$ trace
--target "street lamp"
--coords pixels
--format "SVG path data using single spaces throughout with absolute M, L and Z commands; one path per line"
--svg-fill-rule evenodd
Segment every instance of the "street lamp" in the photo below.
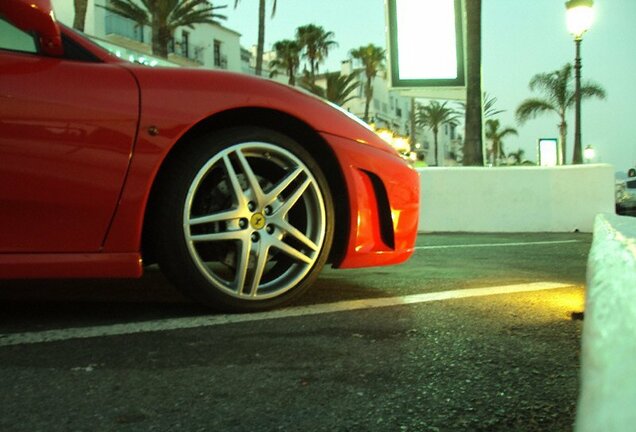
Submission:
M 581 125 L 581 63 L 580 48 L 583 34 L 590 28 L 594 18 L 593 0 L 569 0 L 565 2 L 566 10 L 566 19 L 568 31 L 574 36 L 576 51 L 575 63 L 574 67 L 575 71 L 575 136 L 574 141 L 573 164 L 582 164 Z

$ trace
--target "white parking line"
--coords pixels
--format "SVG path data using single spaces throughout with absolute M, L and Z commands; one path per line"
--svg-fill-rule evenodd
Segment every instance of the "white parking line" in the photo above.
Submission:
M 574 285 L 552 282 L 539 282 L 526 284 L 499 286 L 419 294 L 396 297 L 356 300 L 307 306 L 294 307 L 267 312 L 229 315 L 212 315 L 208 316 L 168 319 L 137 323 L 118 324 L 80 328 L 76 328 L 9 334 L 0 334 L 0 347 L 6 346 L 23 345 L 88 338 L 114 336 L 197 328 L 284 318 L 315 315 L 320 314 L 413 304 L 444 300 L 493 295 L 518 293 L 571 287 Z
M 573 243 L 577 243 L 581 240 L 558 240 L 556 241 L 546 241 L 524 242 L 495 243 L 468 244 L 448 245 L 417 246 L 415 248 L 416 250 L 435 249 L 462 248 L 487 247 L 500 247 L 517 246 L 540 245 L 560 244 Z

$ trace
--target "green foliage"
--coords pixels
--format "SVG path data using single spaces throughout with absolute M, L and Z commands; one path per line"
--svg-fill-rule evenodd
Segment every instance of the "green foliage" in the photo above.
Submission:
M 518 133 L 516 129 L 510 127 L 500 130 L 500 123 L 498 119 L 488 119 L 486 122 L 486 126 L 485 137 L 492 142 L 492 147 L 488 155 L 493 158 L 494 165 L 499 165 L 499 159 L 506 157 L 503 147 L 503 138 L 509 135 L 517 135 Z
M 519 149 L 515 152 L 511 152 L 508 154 L 508 158 L 513 160 L 512 165 L 532 165 L 533 163 L 528 161 L 524 159 L 525 152 L 523 149 Z
M 101 6 L 105 9 L 111 12 L 132 20 L 140 26 L 151 26 L 149 11 L 130 0 L 112 0 L 105 6 Z
M 506 111 L 507 110 L 496 109 L 495 106 L 497 99 L 496 97 L 489 95 L 486 91 L 483 94 L 483 115 L 485 119 L 491 118 Z M 465 116 L 466 110 L 466 102 L 460 102 L 458 110 Z
M 434 100 L 425 105 L 417 105 L 416 124 L 421 127 L 428 127 L 433 131 L 434 139 L 435 165 L 438 165 L 438 134 L 440 126 L 447 124 L 451 126 L 455 126 L 458 124 L 461 117 L 460 113 L 453 108 L 447 106 L 447 102 L 440 103 L 440 102 Z
M 334 33 L 330 31 L 325 31 L 323 27 L 312 24 L 297 27 L 295 40 L 288 39 L 276 42 L 273 46 L 276 53 L 276 59 L 270 62 L 271 71 L 270 76 L 278 75 L 280 69 L 284 69 L 289 79 L 289 84 L 294 85 L 296 81 L 295 77 L 299 69 L 301 57 L 306 59 L 309 65 L 309 71 L 305 70 L 305 75 L 302 80 L 301 85 L 310 91 L 326 98 L 332 98 L 338 100 L 343 99 L 337 93 L 343 90 L 336 87 L 343 85 L 334 77 L 327 76 L 327 85 L 331 85 L 332 89 L 324 89 L 315 85 L 316 75 L 320 65 L 326 58 L 330 49 L 338 44 L 333 39 Z M 328 91 L 334 95 L 327 95 Z
M 194 24 L 217 24 L 219 19 L 226 19 L 225 15 L 220 15 L 215 12 L 227 6 L 214 6 L 207 0 L 140 0 L 141 6 L 133 0 L 110 0 L 107 6 L 101 6 L 106 10 L 132 20 L 140 26 L 150 26 L 152 30 L 152 46 L 153 54 L 166 58 L 168 54 L 168 46 L 175 30 L 180 27 L 194 28 Z
M 312 82 L 308 75 L 301 83 L 302 86 L 311 92 L 337 105 L 342 106 L 349 101 L 356 97 L 353 93 L 357 90 L 360 85 L 355 74 L 347 75 L 342 75 L 338 72 L 325 74 L 326 83 L 326 87 L 324 88 Z
M 448 102 L 441 103 L 438 101 L 433 100 L 426 105 L 417 105 L 416 123 L 418 126 L 431 128 L 434 132 L 438 131 L 440 126 L 446 124 L 455 126 L 459 123 L 460 113 L 454 109 L 447 106 Z
M 296 39 L 300 45 L 302 50 L 302 57 L 308 61 L 309 65 L 309 78 L 313 84 L 315 81 L 315 76 L 319 69 L 319 65 L 325 60 L 328 55 L 329 49 L 338 45 L 333 39 L 334 33 L 330 31 L 325 31 L 323 27 L 310 24 L 304 26 L 298 27 L 296 31 Z
M 385 70 L 385 50 L 372 44 L 360 47 L 359 48 L 351 50 L 350 54 L 352 58 L 360 61 L 364 68 L 366 78 L 365 87 L 365 104 L 364 121 L 368 122 L 369 118 L 369 111 L 370 103 L 373 97 L 373 80 L 379 72 Z
M 295 85 L 295 79 L 300 63 L 300 56 L 301 48 L 298 42 L 294 40 L 284 40 L 274 43 L 273 47 L 276 53 L 276 59 L 270 63 L 271 71 L 270 76 L 274 76 L 278 74 L 280 69 L 284 70 L 286 75 L 288 76 L 288 83 L 291 85 Z
M 548 73 L 539 73 L 532 77 L 529 85 L 530 91 L 536 91 L 543 94 L 543 98 L 530 98 L 523 101 L 516 110 L 517 121 L 521 124 L 542 114 L 552 112 L 558 115 L 560 120 L 559 127 L 561 154 L 565 156 L 566 148 L 567 125 L 566 118 L 567 111 L 575 104 L 575 92 L 573 87 L 572 66 L 568 63 L 558 70 Z M 603 88 L 599 85 L 589 81 L 581 84 L 581 98 L 585 99 L 593 97 L 604 99 L 606 94 Z

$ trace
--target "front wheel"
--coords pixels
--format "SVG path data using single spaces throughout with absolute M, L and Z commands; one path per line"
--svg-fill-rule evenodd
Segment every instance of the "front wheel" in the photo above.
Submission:
M 318 165 L 308 152 L 295 141 L 274 131 L 258 128 L 241 128 L 212 133 L 194 142 L 171 159 L 160 180 L 156 201 L 156 216 L 151 234 L 158 261 L 166 276 L 184 292 L 198 301 L 210 306 L 239 311 L 252 311 L 270 308 L 289 301 L 304 292 L 315 279 L 327 259 L 333 236 L 333 206 L 327 183 Z

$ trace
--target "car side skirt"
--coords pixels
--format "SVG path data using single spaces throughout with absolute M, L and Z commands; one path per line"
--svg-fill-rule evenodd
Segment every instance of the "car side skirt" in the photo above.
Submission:
M 0 254 L 0 279 L 26 279 L 49 278 L 139 278 L 143 273 L 141 257 L 139 253 L 72 253 L 68 254 Z

